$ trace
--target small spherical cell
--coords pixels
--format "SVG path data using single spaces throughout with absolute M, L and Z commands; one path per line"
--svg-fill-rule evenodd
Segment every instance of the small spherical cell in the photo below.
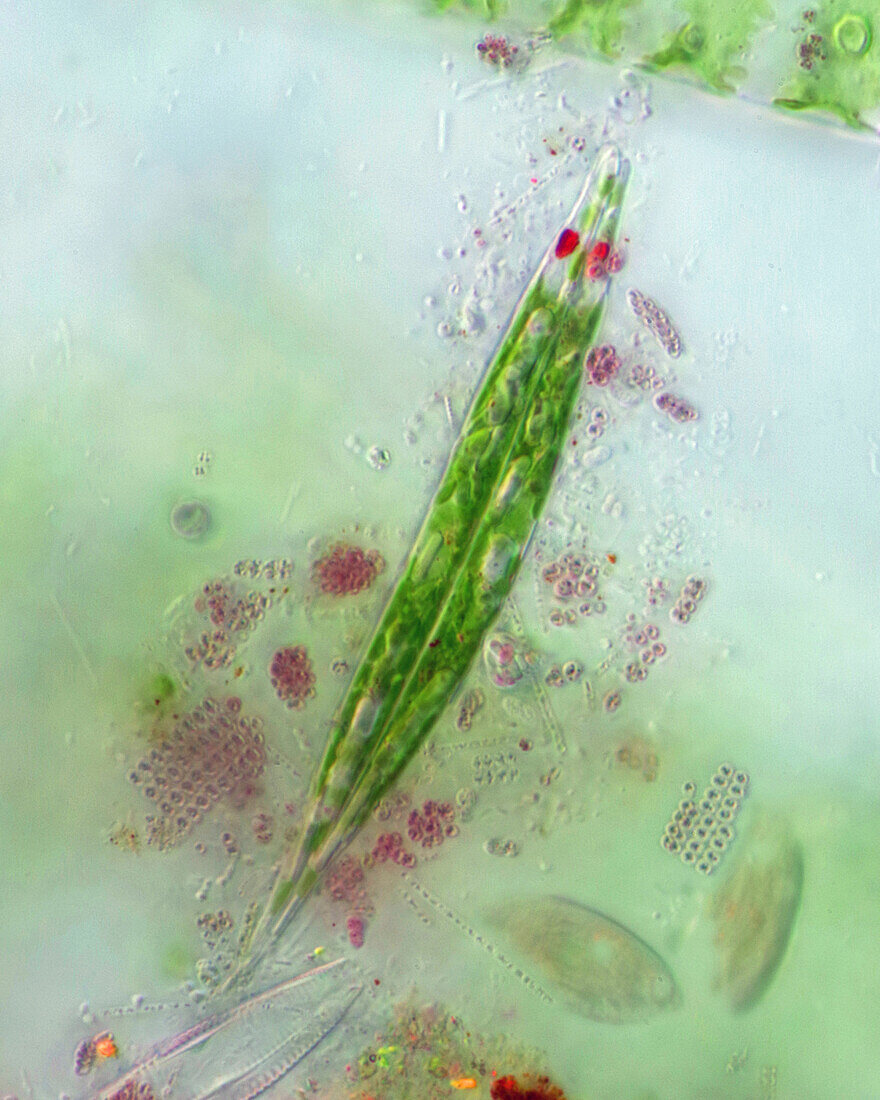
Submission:
M 834 42 L 842 52 L 851 56 L 859 56 L 865 53 L 871 44 L 871 32 L 867 21 L 859 15 L 847 13 L 836 24 L 833 31 Z
M 197 540 L 204 536 L 210 527 L 211 519 L 210 512 L 205 504 L 195 499 L 178 503 L 171 511 L 170 524 L 172 529 L 178 536 L 188 540 Z

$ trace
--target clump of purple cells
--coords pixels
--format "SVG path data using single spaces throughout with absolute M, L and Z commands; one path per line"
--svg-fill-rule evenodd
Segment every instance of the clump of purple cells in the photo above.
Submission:
M 407 834 L 412 841 L 419 843 L 426 848 L 441 844 L 445 838 L 451 838 L 458 835 L 458 829 L 455 823 L 455 811 L 452 802 L 438 803 L 432 800 L 426 800 L 423 805 L 422 810 L 414 809 L 410 812 L 407 822 Z
M 253 590 L 240 595 L 236 587 L 221 578 L 206 584 L 194 602 L 195 611 L 209 620 L 195 643 L 185 646 L 184 653 L 194 665 L 202 664 L 204 668 L 211 671 L 227 667 L 234 661 L 237 648 L 264 617 L 273 602 L 272 593 L 261 593 Z
M 487 33 L 481 41 L 477 44 L 476 49 L 479 58 L 487 63 L 506 68 L 511 66 L 516 59 L 519 52 L 519 47 L 511 42 L 504 36 Z
M 304 646 L 293 646 L 280 649 L 274 654 L 269 671 L 270 681 L 280 700 L 292 709 L 299 709 L 311 698 L 315 696 L 315 677 L 311 661 Z
M 233 696 L 221 703 L 209 697 L 192 711 L 181 718 L 170 732 L 131 770 L 129 778 L 156 806 L 158 813 L 147 817 L 147 842 L 162 847 L 170 847 L 184 838 L 220 798 L 239 809 L 260 792 L 259 781 L 266 767 L 265 740 L 260 719 L 241 716 L 241 700 Z
M 667 391 L 659 394 L 654 398 L 653 402 L 656 409 L 662 412 L 675 423 L 685 423 L 695 420 L 698 415 L 697 410 L 682 398 L 675 396 Z
M 590 348 L 585 357 L 584 364 L 588 384 L 604 387 L 616 376 L 621 364 L 620 359 L 614 347 L 609 344 Z

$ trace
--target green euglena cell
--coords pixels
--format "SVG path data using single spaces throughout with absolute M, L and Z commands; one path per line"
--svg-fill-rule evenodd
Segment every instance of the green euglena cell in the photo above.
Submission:
M 601 323 L 608 281 L 588 273 L 587 256 L 598 241 L 610 249 L 616 238 L 630 167 L 615 146 L 600 149 L 562 232 L 551 244 L 517 306 L 474 399 L 422 527 L 331 728 L 324 755 L 313 774 L 302 829 L 282 858 L 273 890 L 255 935 L 252 954 L 230 983 L 244 982 L 289 924 L 334 859 L 353 838 L 429 734 L 471 666 L 510 591 L 550 490 L 580 387 L 583 349 L 591 345 Z

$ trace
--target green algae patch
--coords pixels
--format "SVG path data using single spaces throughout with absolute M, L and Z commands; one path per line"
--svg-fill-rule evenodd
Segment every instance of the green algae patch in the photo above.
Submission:
M 843 0 L 829 0 L 822 6 L 804 13 L 808 17 L 798 29 L 798 40 L 793 52 L 795 68 L 782 85 L 774 104 L 785 109 L 818 111 L 837 116 L 854 128 L 866 127 L 864 114 L 880 106 L 880 47 L 876 34 L 880 21 L 880 2 L 869 0 L 855 7 Z
M 439 12 L 444 12 L 451 9 L 462 8 L 493 19 L 504 12 L 507 7 L 505 0 L 432 0 L 432 7 Z
M 505 1034 L 482 1034 L 443 1006 L 407 1001 L 393 1007 L 391 1016 L 375 1034 L 367 1047 L 346 1067 L 345 1078 L 323 1087 L 322 1094 L 328 1100 L 444 1100 L 461 1094 L 484 1098 L 490 1096 L 533 1097 L 537 1100 L 565 1100 L 565 1094 L 547 1077 L 546 1056 L 518 1042 Z M 522 1082 L 522 1090 L 504 1090 L 496 1083 L 504 1080 Z
M 576 37 L 581 39 L 594 50 L 607 57 L 615 58 L 621 54 L 621 44 L 626 28 L 625 11 L 638 5 L 639 0 L 567 0 L 563 7 L 552 17 L 547 28 L 553 38 Z
M 803 859 L 800 846 L 781 823 L 767 819 L 757 822 L 748 837 L 740 860 L 711 903 L 711 915 L 715 925 L 715 943 L 719 964 L 716 986 L 723 992 L 734 1011 L 748 1010 L 762 997 L 778 970 L 790 939 L 801 900 L 803 880 Z
M 643 65 L 650 70 L 685 70 L 714 91 L 728 93 L 735 91 L 748 74 L 742 62 L 746 60 L 753 41 L 759 30 L 772 19 L 773 11 L 767 0 L 745 0 L 735 5 L 720 4 L 715 0 L 685 0 L 681 7 L 689 18 L 667 40 L 660 50 L 644 58 Z
M 536 965 L 575 1011 L 591 1019 L 608 1023 L 629 1023 L 644 1020 L 678 1004 L 679 997 L 674 977 L 662 958 L 634 933 L 611 918 L 567 898 L 549 896 L 522 899 L 501 907 L 494 915 L 495 922 L 522 955 Z

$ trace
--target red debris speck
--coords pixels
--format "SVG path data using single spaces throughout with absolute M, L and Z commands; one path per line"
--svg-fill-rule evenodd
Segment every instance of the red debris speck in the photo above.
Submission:
M 559 1087 L 551 1083 L 548 1077 L 544 1075 L 536 1077 L 526 1073 L 519 1081 L 512 1075 L 507 1075 L 496 1080 L 490 1085 L 490 1094 L 491 1100 L 565 1100 L 565 1095 Z
M 580 237 L 576 230 L 569 228 L 565 228 L 560 235 L 555 248 L 555 256 L 560 259 L 564 258 L 572 254 L 578 246 L 580 242 Z

